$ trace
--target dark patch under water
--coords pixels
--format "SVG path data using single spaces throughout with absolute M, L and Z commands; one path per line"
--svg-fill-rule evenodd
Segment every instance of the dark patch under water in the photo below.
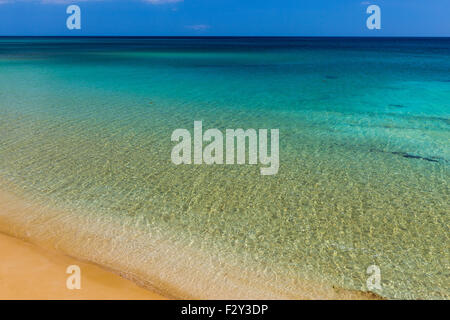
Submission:
M 412 154 L 405 152 L 391 151 L 387 151 L 376 149 L 370 149 L 370 152 L 377 152 L 390 153 L 390 154 L 402 156 L 402 157 L 410 159 L 418 159 L 427 161 L 432 162 L 439 162 L 439 160 L 444 160 L 445 162 L 445 159 L 443 159 L 432 157 L 426 157 L 418 155 Z
M 436 159 L 427 157 L 423 157 L 418 155 L 408 154 L 410 153 L 398 152 L 390 152 L 393 154 L 397 155 L 401 155 L 402 157 L 414 159 L 419 159 L 428 161 L 433 162 L 440 162 Z
M 402 108 L 406 108 L 407 106 L 400 104 L 389 104 L 390 107 Z

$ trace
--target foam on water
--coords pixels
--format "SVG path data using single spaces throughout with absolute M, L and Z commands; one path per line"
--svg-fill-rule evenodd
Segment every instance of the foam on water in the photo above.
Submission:
M 214 297 L 221 290 L 208 290 L 201 273 L 175 267 L 186 262 L 173 249 L 198 257 L 205 269 L 224 272 L 207 279 L 222 288 L 228 263 L 244 275 L 232 282 L 240 297 L 292 297 L 305 280 L 366 292 L 367 267 L 374 264 L 381 268 L 383 290 L 375 292 L 389 298 L 449 298 L 449 208 L 450 41 L 446 39 L 157 39 L 1 39 L 0 50 L 0 187 L 52 208 L 59 208 L 65 214 L 22 217 L 27 230 L 72 254 L 100 263 L 158 286 L 167 286 L 169 295 Z M 280 170 L 276 176 L 260 176 L 258 166 L 176 166 L 170 161 L 172 131 L 177 128 L 192 129 L 194 120 L 202 120 L 205 128 L 280 128 Z M 269 294 L 256 294 L 258 279 L 269 279 L 277 289 Z M 157 244 L 168 240 L 174 247 L 158 255 Z M 61 227 L 49 236 L 49 225 Z M 84 215 L 89 224 L 79 222 Z

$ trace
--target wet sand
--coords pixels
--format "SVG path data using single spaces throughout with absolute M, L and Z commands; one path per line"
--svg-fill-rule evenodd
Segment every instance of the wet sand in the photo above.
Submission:
M 119 299 L 156 300 L 165 299 L 161 296 L 138 286 L 132 282 L 92 264 L 79 261 L 64 255 L 52 252 L 16 238 L 0 234 L 0 299 L 87 299 L 114 300 Z M 81 289 L 68 290 L 66 286 L 67 279 L 70 275 L 65 273 L 69 265 L 78 265 L 81 270 Z
M 62 252 L 54 250 L 51 246 L 41 246 L 41 242 L 33 243 L 0 233 L 0 299 L 146 299 L 150 300 L 165 299 L 157 290 L 152 288 L 164 289 L 164 284 L 152 283 L 157 286 L 150 286 L 145 289 L 109 270 L 92 263 L 83 261 L 70 257 Z M 209 299 L 214 298 L 241 299 L 245 297 L 272 299 L 378 299 L 381 297 L 369 292 L 362 292 L 331 287 L 324 288 L 307 282 L 292 295 L 276 294 L 278 290 L 272 289 L 270 294 L 264 291 L 260 292 L 249 283 L 255 283 L 250 279 L 234 278 L 230 274 L 219 282 L 239 282 L 242 292 L 236 289 L 230 292 L 223 284 L 221 289 L 213 294 L 209 293 L 207 288 L 190 291 L 186 291 L 181 288 L 165 289 L 171 298 Z M 0 226 L 4 230 L 10 230 L 12 235 L 28 234 L 26 225 L 18 226 L 14 218 L 19 214 L 29 216 L 37 212 L 36 207 L 21 200 L 12 194 L 0 191 Z M 66 286 L 67 278 L 71 276 L 65 272 L 70 265 L 78 265 L 81 270 L 81 290 L 69 290 Z M 202 260 L 193 252 L 188 252 L 195 262 Z M 199 266 L 191 265 L 193 273 Z M 179 267 L 175 273 L 184 272 Z M 205 269 L 203 275 L 208 276 Z M 135 281 L 140 282 L 139 276 Z M 156 264 L 149 267 L 157 267 Z

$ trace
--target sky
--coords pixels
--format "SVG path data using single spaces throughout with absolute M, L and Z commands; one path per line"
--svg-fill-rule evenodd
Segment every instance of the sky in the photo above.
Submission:
M 161 36 L 439 36 L 450 37 L 450 0 L 375 0 L 371 1 L 353 0 L 77 0 L 0 0 L 0 36 L 14 35 L 19 36 Z M 81 30 L 69 30 L 66 25 L 66 21 L 70 14 L 65 13 L 70 4 L 77 4 L 81 10 Z M 365 10 L 371 5 L 379 5 L 381 12 L 381 29 L 369 30 L 365 24 L 370 15 Z

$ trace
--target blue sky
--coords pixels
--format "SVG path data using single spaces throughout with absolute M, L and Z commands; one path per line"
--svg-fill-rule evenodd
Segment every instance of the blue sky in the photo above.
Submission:
M 0 0 L 0 35 L 121 35 L 160 36 L 235 36 L 243 35 L 252 36 L 450 36 L 450 0 L 376 0 L 372 1 L 354 0 L 127 0 L 80 0 L 76 1 L 64 0 Z M 77 4 L 81 9 L 82 30 L 68 30 L 66 26 L 66 9 L 69 4 Z M 366 26 L 366 8 L 371 4 L 377 4 L 381 9 L 381 30 L 368 30 Z

